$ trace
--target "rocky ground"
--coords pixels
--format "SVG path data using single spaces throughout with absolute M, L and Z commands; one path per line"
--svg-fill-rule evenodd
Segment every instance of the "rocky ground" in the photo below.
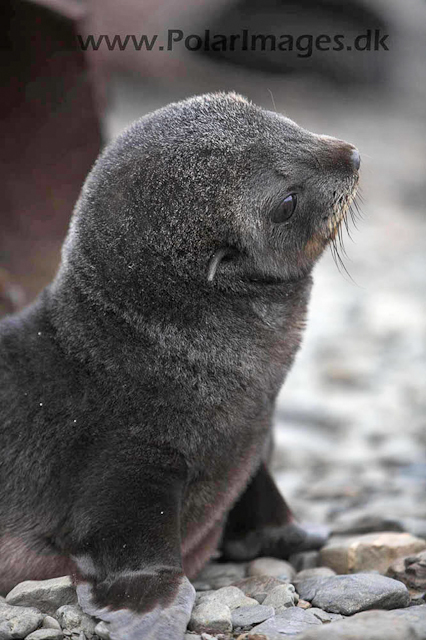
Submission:
M 334 537 L 318 552 L 298 553 L 287 561 L 268 558 L 260 558 L 246 564 L 210 563 L 193 583 L 197 590 L 197 596 L 185 640 L 279 640 L 289 637 L 301 640 L 426 640 L 426 540 L 404 533 L 393 532 Z M 27 581 L 16 586 L 0 603 L 0 639 L 7 640 L 24 638 L 32 640 L 108 640 L 108 630 L 104 623 L 85 615 L 78 606 L 75 590 L 69 577 L 42 581 Z

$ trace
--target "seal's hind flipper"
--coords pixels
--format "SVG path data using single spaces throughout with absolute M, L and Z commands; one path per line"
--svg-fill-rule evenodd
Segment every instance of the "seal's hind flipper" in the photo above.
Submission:
M 237 561 L 246 561 L 262 556 L 288 558 L 291 554 L 302 551 L 319 548 L 325 544 L 329 533 L 324 528 L 320 527 L 309 529 L 297 523 L 289 507 L 280 493 L 266 465 L 263 463 L 229 514 L 222 541 L 221 549 L 224 558 Z

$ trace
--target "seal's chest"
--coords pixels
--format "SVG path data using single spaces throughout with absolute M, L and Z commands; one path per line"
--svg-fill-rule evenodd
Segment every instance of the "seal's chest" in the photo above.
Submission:
M 285 303 L 270 303 L 266 304 L 258 301 L 254 301 L 252 306 L 256 315 L 263 325 L 271 329 L 284 329 L 288 321 L 286 311 L 286 307 Z

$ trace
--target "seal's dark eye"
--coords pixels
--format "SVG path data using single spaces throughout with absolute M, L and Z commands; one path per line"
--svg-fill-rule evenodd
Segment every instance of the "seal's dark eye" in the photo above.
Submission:
M 284 222 L 288 220 L 293 214 L 296 208 L 297 204 L 297 194 L 290 194 L 286 196 L 274 211 L 271 218 L 273 222 L 278 223 Z

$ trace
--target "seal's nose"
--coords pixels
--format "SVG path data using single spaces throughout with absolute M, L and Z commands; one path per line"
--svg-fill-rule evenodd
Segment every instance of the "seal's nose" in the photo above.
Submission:
M 352 151 L 351 156 L 351 160 L 355 170 L 359 170 L 361 161 L 359 152 L 355 147 Z

